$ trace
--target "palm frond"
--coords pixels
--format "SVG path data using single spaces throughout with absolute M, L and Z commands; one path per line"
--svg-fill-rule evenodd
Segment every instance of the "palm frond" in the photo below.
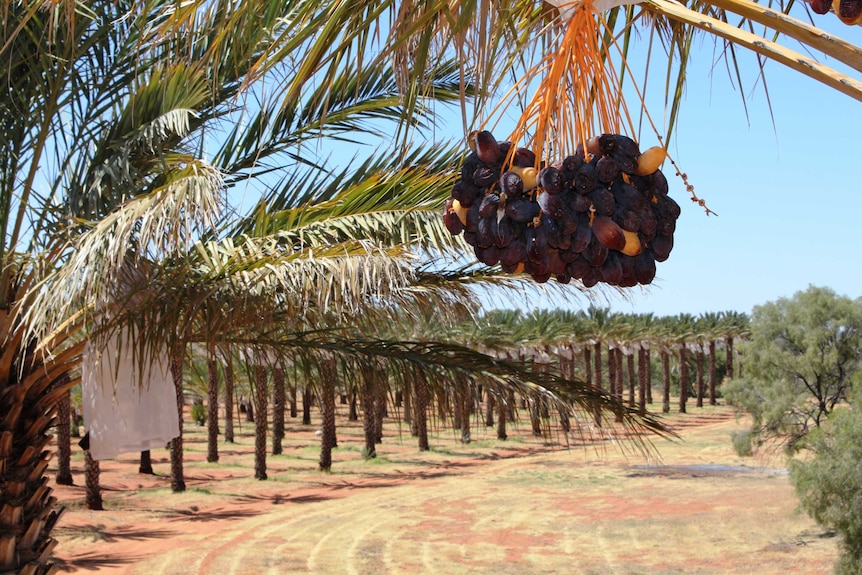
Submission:
M 841 73 L 797 52 L 757 35 L 687 8 L 677 3 L 666 0 L 646 0 L 644 4 L 657 13 L 677 20 L 741 46 L 768 58 L 781 63 L 797 71 L 862 102 L 862 82 Z
M 164 178 L 149 194 L 136 196 L 111 214 L 94 223 L 89 230 L 71 240 L 63 259 L 53 255 L 48 260 L 60 263 L 58 269 L 49 269 L 39 283 L 33 285 L 26 305 L 23 309 L 22 321 L 42 337 L 79 310 L 94 310 L 99 313 L 110 310 L 129 297 L 123 277 L 128 271 L 130 263 L 133 267 L 146 260 L 158 261 L 168 257 L 175 257 L 188 249 L 190 240 L 214 225 L 214 219 L 220 208 L 221 177 L 219 173 L 203 161 L 192 161 L 165 173 Z M 38 256 L 33 263 L 39 264 Z

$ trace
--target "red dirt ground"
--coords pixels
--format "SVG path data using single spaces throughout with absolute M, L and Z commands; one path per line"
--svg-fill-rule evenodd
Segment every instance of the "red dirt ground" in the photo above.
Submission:
M 492 430 L 474 426 L 474 443 L 462 446 L 448 430 L 434 436 L 430 453 L 419 453 L 408 432 L 399 441 L 397 424 L 389 425 L 375 461 L 361 459 L 362 434 L 359 425 L 341 420 L 332 474 L 318 473 L 315 428 L 289 420 L 283 455 L 268 457 L 268 481 L 253 480 L 253 427 L 244 423 L 236 444 L 220 443 L 220 462 L 207 464 L 204 429 L 186 423 L 186 493 L 170 493 L 168 451 L 152 452 L 157 476 L 138 475 L 136 455 L 102 463 L 101 480 L 106 511 L 85 510 L 81 456 L 73 457 L 76 486 L 55 486 L 55 494 L 68 508 L 55 533 L 60 542 L 54 556 L 63 571 L 107 574 L 230 573 L 435 573 L 732 574 L 828 574 L 837 555 L 836 542 L 799 511 L 781 461 L 740 459 L 731 451 L 730 432 L 743 426 L 726 407 L 669 416 L 668 423 L 680 432 L 684 441 L 656 440 L 662 467 L 640 455 L 626 455 L 609 443 L 568 449 L 531 437 L 528 424 L 510 431 L 510 441 L 496 441 Z M 727 465 L 726 470 L 693 466 Z

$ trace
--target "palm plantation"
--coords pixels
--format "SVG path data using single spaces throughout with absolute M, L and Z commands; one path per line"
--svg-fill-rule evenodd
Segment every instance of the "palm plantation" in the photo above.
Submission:
M 475 298 L 474 286 L 524 287 L 524 279 L 503 277 L 498 269 L 462 265 L 463 248 L 443 227 L 438 214 L 464 150 L 461 142 L 427 142 L 441 105 L 462 103 L 465 130 L 485 119 L 507 78 L 533 67 L 533 42 L 549 39 L 542 26 L 566 27 L 558 12 L 539 2 L 510 2 L 505 8 L 434 1 L 419 5 L 378 2 L 165 2 L 161 0 L 109 2 L 7 2 L 3 17 L 0 69 L 8 87 L 0 101 L 6 141 L 0 152 L 0 309 L 0 487 L 0 572 L 50 573 L 51 531 L 59 518 L 45 480 L 50 430 L 70 387 L 78 382 L 84 343 L 104 344 L 122 330 L 135 330 L 137 363 L 169 355 L 181 411 L 184 361 L 197 344 L 210 351 L 237 345 L 251 354 L 275 351 L 286 363 L 301 363 L 322 374 L 315 384 L 329 422 L 333 379 L 340 367 L 382 363 L 423 372 L 416 403 L 426 402 L 426 391 L 450 392 L 468 377 L 508 402 L 512 391 L 570 409 L 609 414 L 640 431 L 662 429 L 655 421 L 594 388 L 551 373 L 497 360 L 460 344 L 365 335 L 356 321 L 383 323 L 411 309 L 449 310 Z M 668 33 L 673 55 L 684 55 L 676 81 L 684 81 L 684 56 L 702 17 L 660 0 L 649 0 L 643 8 L 661 16 L 649 33 Z M 342 164 L 316 152 L 321 141 L 343 140 L 359 151 L 368 140 L 378 147 L 364 160 Z M 825 68 L 807 66 L 804 72 L 859 98 L 859 87 Z M 713 17 L 731 10 L 757 21 L 764 11 L 731 2 L 699 7 Z M 265 434 L 268 400 L 263 372 L 256 372 L 254 397 Z M 182 437 L 172 441 L 172 484 L 182 490 Z M 637 11 L 615 9 L 609 19 L 617 25 L 651 26 L 635 19 Z M 807 39 L 813 48 L 846 62 L 839 44 Z M 715 27 L 743 46 L 761 49 L 763 42 Z M 254 473 L 265 479 L 265 444 Z M 594 352 L 596 384 L 602 383 L 601 357 Z M 795 23 L 783 20 L 781 32 L 793 36 Z M 684 26 L 666 27 L 668 17 Z

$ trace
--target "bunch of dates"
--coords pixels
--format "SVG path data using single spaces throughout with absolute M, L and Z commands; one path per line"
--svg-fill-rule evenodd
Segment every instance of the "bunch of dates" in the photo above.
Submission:
M 478 131 L 470 136 L 471 151 L 461 167 L 461 178 L 454 184 L 444 209 L 444 223 L 453 236 L 462 233 L 479 261 L 490 266 L 499 264 L 506 273 L 527 273 L 537 282 L 547 282 L 552 276 L 562 283 L 578 280 L 588 288 L 600 282 L 623 287 L 652 283 L 656 273 L 656 263 L 667 259 L 673 247 L 673 235 L 680 212 L 680 206 L 668 196 L 668 181 L 658 168 L 667 156 L 661 147 L 653 147 L 641 153 L 635 140 L 619 134 L 605 134 L 591 139 L 574 154 L 550 165 L 538 161 L 534 153 L 526 148 L 513 148 L 510 142 L 497 141 L 489 131 Z

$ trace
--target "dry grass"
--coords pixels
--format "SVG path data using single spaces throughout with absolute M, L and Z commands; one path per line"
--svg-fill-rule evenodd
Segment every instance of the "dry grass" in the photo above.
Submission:
M 167 452 L 154 454 L 157 478 L 138 476 L 135 457 L 103 465 L 108 511 L 97 513 L 75 508 L 61 521 L 59 556 L 65 569 L 153 575 L 176 573 L 446 573 L 713 574 L 828 574 L 837 552 L 834 538 L 826 537 L 808 517 L 795 511 L 795 498 L 780 461 L 741 459 L 732 452 L 730 433 L 741 426 L 727 408 L 690 409 L 689 415 L 670 415 L 669 422 L 681 431 L 682 442 L 657 442 L 662 464 L 624 456 L 614 447 L 563 449 L 532 438 L 525 424 L 505 442 L 495 440 L 491 429 L 474 428 L 474 443 L 462 446 L 450 431 L 435 435 L 430 453 L 419 453 L 408 433 L 399 440 L 396 425 L 389 426 L 375 462 L 361 459 L 361 427 L 342 421 L 332 474 L 317 473 L 317 440 L 312 429 L 289 422 L 284 455 L 268 458 L 269 481 L 252 480 L 253 429 L 246 424 L 235 445 L 223 445 L 219 464 L 206 464 L 203 428 L 188 427 L 187 493 L 174 495 L 167 488 Z M 61 499 L 72 502 L 82 499 L 81 487 L 59 488 Z

